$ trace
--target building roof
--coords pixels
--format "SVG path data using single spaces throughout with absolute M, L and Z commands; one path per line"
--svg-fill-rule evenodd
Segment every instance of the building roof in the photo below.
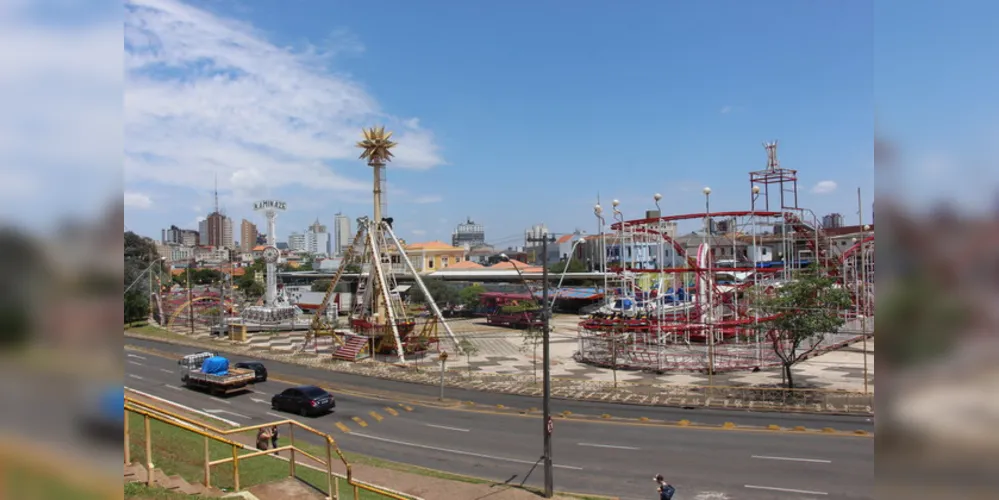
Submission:
M 485 269 L 485 267 L 475 262 L 466 260 L 452 265 L 448 266 L 448 269 Z
M 252 248 L 252 251 L 256 252 L 258 251 L 262 251 L 268 247 L 265 245 L 257 245 Z
M 499 262 L 488 267 L 493 270 L 506 269 L 518 269 L 523 271 L 531 266 L 523 262 L 514 259 L 510 259 L 506 261 Z
M 566 234 L 562 236 L 556 241 L 556 244 L 563 244 L 568 242 L 572 240 L 572 238 L 576 235 L 572 234 Z
M 456 247 L 440 241 L 427 242 L 413 243 L 406 246 L 406 251 L 464 251 L 463 248 Z

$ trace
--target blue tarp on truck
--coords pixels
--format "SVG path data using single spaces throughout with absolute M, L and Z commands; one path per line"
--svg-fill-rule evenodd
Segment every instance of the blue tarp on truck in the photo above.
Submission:
M 203 362 L 201 371 L 206 374 L 223 376 L 228 374 L 229 368 L 229 362 L 227 358 L 220 356 L 214 356 L 209 358 L 208 358 Z

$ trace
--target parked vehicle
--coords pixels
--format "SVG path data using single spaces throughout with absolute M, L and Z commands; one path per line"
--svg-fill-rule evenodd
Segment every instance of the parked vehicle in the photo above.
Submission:
M 230 368 L 228 359 L 211 352 L 203 352 L 185 356 L 178 361 L 182 373 L 181 380 L 184 385 L 190 388 L 206 390 L 215 395 L 222 395 L 245 390 L 256 381 L 256 374 L 253 370 L 234 367 Z
M 234 365 L 237 368 L 250 370 L 254 372 L 256 377 L 255 382 L 263 382 L 267 381 L 268 375 L 267 369 L 261 362 L 253 361 L 246 361 L 242 362 L 238 362 Z
M 303 416 L 317 415 L 332 412 L 335 407 L 335 399 L 333 395 L 323 389 L 310 385 L 290 388 L 272 397 L 272 409 L 297 413 Z

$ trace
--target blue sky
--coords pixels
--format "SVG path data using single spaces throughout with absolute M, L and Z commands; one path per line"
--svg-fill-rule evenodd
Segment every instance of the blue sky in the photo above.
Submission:
M 489 240 L 512 245 L 527 226 L 543 222 L 556 232 L 596 229 L 592 209 L 598 193 L 606 206 L 616 197 L 628 217 L 640 217 L 660 191 L 664 213 L 689 213 L 703 210 L 702 186 L 712 187 L 712 210 L 749 210 L 748 172 L 765 167 L 764 141 L 779 139 L 781 165 L 800 170 L 800 204 L 818 213 L 841 212 L 850 223 L 856 219 L 856 188 L 862 188 L 867 212 L 874 193 L 872 142 L 875 101 L 875 57 L 874 12 L 870 2 L 746 2 L 736 1 L 684 2 L 630 1 L 626 10 L 613 2 L 432 2 L 382 1 L 375 8 L 350 1 L 279 1 L 180 3 L 169 0 L 126 1 L 125 194 L 127 228 L 153 237 L 171 223 L 190 228 L 209 211 L 216 173 L 223 205 L 230 216 L 263 222 L 250 211 L 253 200 L 268 196 L 285 200 L 290 208 L 279 220 L 279 239 L 318 218 L 330 225 L 340 209 L 352 217 L 369 214 L 371 173 L 351 146 L 363 125 L 386 124 L 400 141 L 398 160 L 388 168 L 389 210 L 401 235 L 410 240 L 447 239 L 455 224 L 468 216 L 486 225 Z M 886 95 L 878 113 L 900 110 L 901 95 Z M 902 32 L 894 40 L 918 40 L 918 34 Z

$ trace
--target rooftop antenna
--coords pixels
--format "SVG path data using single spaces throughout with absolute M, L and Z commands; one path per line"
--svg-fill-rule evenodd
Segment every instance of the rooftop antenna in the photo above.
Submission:
M 775 171 L 780 169 L 779 161 L 777 158 L 777 149 L 778 141 L 774 140 L 773 142 L 763 144 L 767 152 L 768 159 L 767 164 L 767 171 Z

